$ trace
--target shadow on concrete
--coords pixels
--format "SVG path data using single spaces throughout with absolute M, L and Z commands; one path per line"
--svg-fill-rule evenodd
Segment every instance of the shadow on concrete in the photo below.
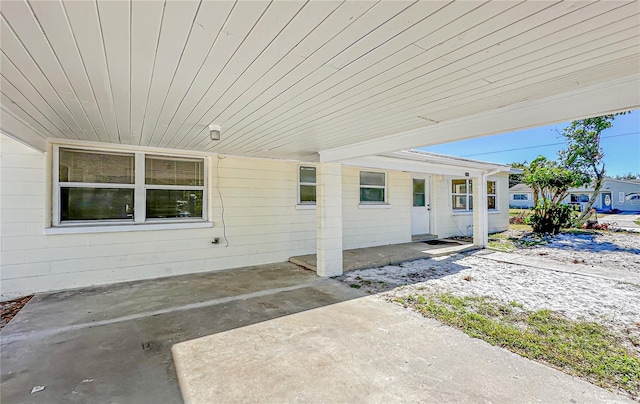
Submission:
M 0 401 L 9 403 L 98 402 L 155 403 L 182 403 L 170 349 L 175 343 L 197 338 L 360 297 L 364 294 L 330 279 L 323 279 L 290 263 L 275 264 L 112 285 L 53 293 L 36 295 L 0 333 L 1 377 Z M 31 394 L 32 387 L 46 386 L 44 391 Z
M 317 277 L 314 272 L 303 269 L 291 263 L 279 263 L 251 267 L 125 283 L 36 295 L 0 333 L 1 388 L 0 397 L 2 402 L 20 403 L 27 402 L 92 402 L 179 403 L 182 399 L 170 350 L 174 344 L 366 296 L 365 291 L 350 287 L 348 283 Z M 405 284 L 430 279 L 399 267 L 398 280 L 381 286 L 377 293 Z M 449 273 L 431 273 L 428 277 L 442 277 L 466 268 L 460 266 Z M 44 390 L 33 394 L 29 393 L 34 386 L 45 386 Z M 460 256 L 445 258 L 454 263 Z
M 382 293 L 402 286 L 419 283 L 454 275 L 470 267 L 457 263 L 469 254 L 464 252 L 449 256 L 437 258 L 437 265 L 435 265 L 435 261 L 431 259 L 424 259 L 414 260 L 377 268 L 348 272 L 336 279 L 345 283 L 352 288 L 360 290 L 368 294 L 373 294 Z
M 387 265 L 398 265 L 406 262 L 449 255 L 477 249 L 477 247 L 470 243 L 446 239 L 440 240 L 431 240 L 389 245 L 343 250 L 343 269 L 344 273 L 356 270 L 379 267 Z M 291 257 L 289 261 L 312 271 L 316 272 L 316 253 L 307 255 Z

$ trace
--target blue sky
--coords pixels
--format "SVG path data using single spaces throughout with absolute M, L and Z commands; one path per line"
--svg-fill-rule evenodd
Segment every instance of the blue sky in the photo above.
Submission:
M 570 122 L 475 139 L 422 148 L 420 150 L 449 155 L 506 164 L 525 161 L 529 162 L 539 155 L 543 155 L 551 159 L 557 159 L 557 151 L 565 147 L 564 139 L 561 135 L 562 129 L 568 126 Z M 631 172 L 635 174 L 640 173 L 640 110 L 635 110 L 629 114 L 617 116 L 613 122 L 613 126 L 602 133 L 601 147 L 604 151 L 606 172 L 608 176 L 622 175 Z

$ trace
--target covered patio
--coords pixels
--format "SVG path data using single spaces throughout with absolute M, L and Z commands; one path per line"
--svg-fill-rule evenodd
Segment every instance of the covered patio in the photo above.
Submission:
M 640 107 L 640 58 L 637 19 L 640 12 L 637 1 L 585 2 L 469 2 L 393 1 L 371 2 L 100 1 L 90 2 L 21 0 L 2 2 L 2 68 L 1 133 L 31 147 L 4 159 L 3 180 L 11 194 L 2 204 L 11 232 L 3 231 L 3 244 L 13 248 L 3 263 L 3 282 L 16 294 L 266 263 L 305 253 L 314 242 L 318 276 L 334 276 L 342 271 L 343 232 L 343 168 L 391 153 L 429 145 L 496 134 Z M 126 156 L 137 173 L 118 187 L 136 193 L 114 208 L 126 224 L 109 230 L 99 220 L 64 224 L 60 198 L 68 188 L 86 188 L 94 177 L 75 180 L 58 179 L 59 151 L 74 149 Z M 164 221 L 146 214 L 145 161 L 159 154 L 200 161 L 207 169 L 193 189 L 181 190 L 173 183 L 174 191 L 192 191 L 203 202 L 201 210 Z M 287 222 L 291 216 L 311 224 L 283 195 L 290 190 L 282 172 L 295 169 L 292 162 L 316 167 L 317 208 L 311 233 Z M 479 248 L 487 244 L 486 183 L 490 170 L 475 170 L 467 175 L 480 186 L 474 187 L 473 240 Z M 235 199 L 225 207 L 236 215 L 234 248 L 227 248 L 224 209 L 219 183 L 227 181 Z M 128 248 L 133 230 L 150 247 L 143 256 Z M 252 216 L 243 221 L 249 202 L 269 198 L 272 205 L 263 211 L 252 205 Z M 114 257 L 94 245 L 109 245 L 121 255 Z M 28 187 L 18 175 L 26 168 L 31 170 Z M 241 191 L 234 189 L 235 183 L 250 179 Z M 171 239 L 192 240 L 179 247 Z M 110 239 L 92 234 L 113 231 Z M 268 175 L 282 182 L 265 184 Z M 247 229 L 248 223 L 260 223 L 258 228 Z M 96 190 L 111 187 L 97 182 Z M 185 198 L 173 199 L 186 206 Z M 71 255 L 70 262 L 56 263 Z

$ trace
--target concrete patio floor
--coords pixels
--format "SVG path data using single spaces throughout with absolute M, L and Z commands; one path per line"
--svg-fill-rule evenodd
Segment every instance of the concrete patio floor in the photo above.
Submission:
M 186 403 L 409 403 L 562 403 L 597 403 L 632 402 L 627 399 L 551 368 L 486 343 L 397 305 L 369 296 L 178 344 L 172 348 L 183 395 Z
M 401 263 L 421 259 L 454 254 L 479 248 L 470 243 L 461 242 L 444 239 L 442 240 L 416 241 L 408 243 L 396 244 L 354 249 L 346 250 L 343 251 L 343 272 L 361 269 L 374 268 L 389 265 L 397 265 Z M 291 257 L 289 261 L 312 271 L 316 272 L 316 253 L 307 255 Z
M 431 320 L 423 318 L 399 306 L 370 297 L 336 280 L 322 278 L 289 262 L 38 295 L 0 332 L 1 403 L 180 403 L 184 398 L 191 402 L 423 402 L 531 402 L 540 400 L 544 402 L 625 402 L 625 398 L 483 342 Z M 43 385 L 45 390 L 31 394 L 32 387 Z
M 0 403 L 178 403 L 182 402 L 170 349 L 176 343 L 265 321 L 359 297 L 362 293 L 330 279 L 324 279 L 291 263 L 281 263 L 201 274 L 188 275 L 47 294 L 37 294 L 0 333 L 1 376 Z M 46 386 L 44 391 L 31 394 L 32 387 L 41 385 Z

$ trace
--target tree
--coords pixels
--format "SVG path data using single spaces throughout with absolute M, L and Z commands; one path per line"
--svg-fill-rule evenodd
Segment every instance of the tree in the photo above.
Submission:
M 604 155 L 600 143 L 602 131 L 611 127 L 614 119 L 616 115 L 604 115 L 602 116 L 573 121 L 570 126 L 564 129 L 562 134 L 567 141 L 567 148 L 558 152 L 561 164 L 566 168 L 571 170 L 581 177 L 581 181 L 585 184 L 594 183 L 594 190 L 589 201 L 575 224 L 579 225 L 587 218 L 601 188 L 605 174 L 605 165 L 603 159 Z
M 540 199 L 555 203 L 561 202 L 568 194 L 568 189 L 582 186 L 588 183 L 589 179 L 579 173 L 566 168 L 559 164 L 558 162 L 549 160 L 543 156 L 539 156 L 524 168 L 523 181 L 532 188 L 534 199 L 534 205 L 537 205 Z
M 640 180 L 640 173 L 634 174 L 631 172 L 629 172 L 629 173 L 621 175 L 617 175 L 614 177 L 612 178 L 619 180 Z
M 578 187 L 584 184 L 586 178 L 579 173 L 570 170 L 564 167 L 557 162 L 549 160 L 543 156 L 538 156 L 525 168 L 523 181 L 532 188 L 534 200 L 534 210 L 528 221 L 533 227 L 534 232 L 557 234 L 562 227 L 567 227 L 571 225 L 572 207 L 562 204 L 563 199 L 568 195 L 568 188 Z
M 513 187 L 513 186 L 524 182 L 523 181 L 524 174 L 514 174 L 510 173 L 509 176 L 509 188 Z M 526 160 L 523 162 L 515 162 L 508 165 L 512 167 L 513 168 L 520 169 L 524 170 L 527 166 L 527 162 Z

